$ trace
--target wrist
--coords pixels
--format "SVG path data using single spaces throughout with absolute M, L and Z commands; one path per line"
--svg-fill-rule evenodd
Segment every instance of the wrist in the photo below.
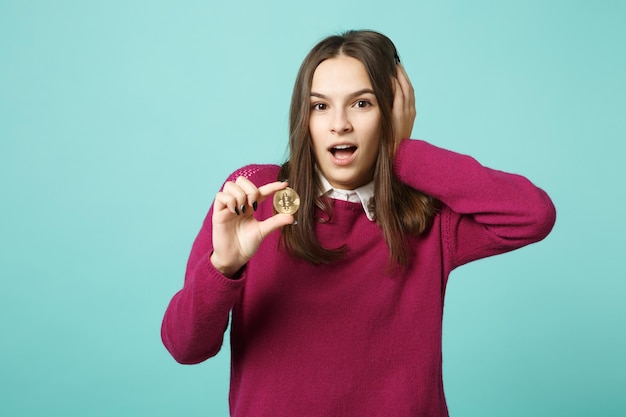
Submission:
M 221 274 L 228 278 L 234 278 L 244 265 L 230 265 L 221 261 L 214 251 L 210 256 L 210 261 L 214 268 Z

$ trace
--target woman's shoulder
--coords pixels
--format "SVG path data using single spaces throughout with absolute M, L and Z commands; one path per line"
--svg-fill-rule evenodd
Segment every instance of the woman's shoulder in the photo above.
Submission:
M 263 185 L 267 183 L 277 181 L 280 168 L 280 166 L 273 164 L 250 164 L 235 170 L 227 179 L 227 181 L 234 181 L 241 176 L 249 180 L 257 186 Z

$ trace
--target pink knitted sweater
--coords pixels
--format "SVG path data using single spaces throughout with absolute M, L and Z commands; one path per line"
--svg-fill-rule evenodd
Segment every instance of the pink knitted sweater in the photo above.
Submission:
M 349 250 L 344 259 L 332 265 L 315 266 L 291 257 L 278 249 L 279 231 L 270 235 L 244 269 L 239 279 L 228 279 L 214 269 L 209 260 L 211 252 L 211 210 L 208 214 L 191 251 L 183 288 L 173 297 L 163 319 L 162 336 L 164 344 L 177 361 L 188 364 L 198 363 L 218 353 L 232 310 L 230 406 L 233 417 L 448 416 L 442 378 L 442 323 L 445 289 L 449 273 L 455 268 L 473 260 L 509 251 L 543 239 L 550 231 L 555 220 L 555 209 L 547 195 L 523 177 L 486 168 L 470 157 L 451 152 L 418 140 L 404 140 L 397 150 L 394 169 L 403 182 L 440 200 L 444 204 L 427 234 L 409 239 L 415 253 L 410 267 L 393 275 L 387 274 L 388 250 L 377 224 L 368 220 L 360 204 L 336 200 L 329 221 L 316 224 L 316 236 L 325 247 L 336 247 L 346 244 Z M 258 185 L 276 181 L 279 167 L 272 165 L 250 165 L 232 174 L 230 180 L 242 174 Z M 272 203 L 269 199 L 258 206 L 257 218 L 268 218 L 272 212 Z

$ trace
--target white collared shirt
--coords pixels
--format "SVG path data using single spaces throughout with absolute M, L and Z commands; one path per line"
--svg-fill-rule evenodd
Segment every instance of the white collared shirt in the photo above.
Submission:
M 319 171 L 319 176 L 322 188 L 321 196 L 325 194 L 328 198 L 357 203 L 361 203 L 366 215 L 370 221 L 375 221 L 375 213 L 373 204 L 374 190 L 374 182 L 373 180 L 367 184 L 353 190 L 346 190 L 334 188 L 324 176 Z

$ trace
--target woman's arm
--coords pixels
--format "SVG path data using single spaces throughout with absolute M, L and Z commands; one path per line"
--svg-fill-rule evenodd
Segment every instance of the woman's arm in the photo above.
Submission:
M 556 215 L 555 209 L 548 195 L 522 176 L 503 172 L 484 167 L 471 157 L 443 149 L 422 141 L 407 140 L 412 130 L 416 112 L 414 90 L 402 65 L 398 65 L 394 82 L 395 88 L 393 107 L 393 120 L 396 139 L 396 149 L 394 157 L 394 170 L 401 181 L 441 201 L 445 206 L 441 212 L 444 246 L 450 269 L 476 259 L 508 251 L 543 239 L 553 227 Z
M 284 188 L 287 184 L 274 181 L 279 167 L 261 166 L 248 166 L 233 174 L 218 194 L 193 245 L 187 265 L 184 286 L 171 300 L 163 319 L 161 335 L 164 345 L 178 362 L 189 364 L 201 362 L 217 354 L 222 345 L 224 332 L 227 328 L 229 313 L 239 297 L 245 282 L 245 265 L 266 235 L 284 225 L 293 222 L 293 216 L 281 214 L 260 221 L 253 215 L 258 205 L 277 190 Z M 257 188 L 257 184 L 266 184 Z
M 168 306 L 162 323 L 161 334 L 163 343 L 174 359 L 180 363 L 189 364 L 199 363 L 217 354 L 222 346 L 224 332 L 227 328 L 229 313 L 239 296 L 245 282 L 245 274 L 241 273 L 233 279 L 224 276 L 209 262 L 212 251 L 212 223 L 213 208 L 211 208 L 193 245 L 187 266 L 183 288 L 174 295 Z
M 450 257 L 452 268 L 476 259 L 512 250 L 543 239 L 553 227 L 556 215 L 555 208 L 547 194 L 524 177 L 484 167 L 471 157 L 440 148 L 423 141 L 403 140 L 398 146 L 394 163 L 396 173 L 401 181 L 439 200 L 452 211 L 442 212 L 442 224 L 445 248 Z

